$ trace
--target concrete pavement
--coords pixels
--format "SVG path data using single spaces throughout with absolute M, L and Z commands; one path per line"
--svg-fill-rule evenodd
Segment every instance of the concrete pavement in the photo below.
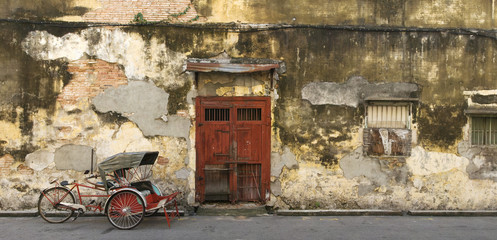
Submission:
M 497 216 L 497 210 L 410 210 L 406 211 L 398 210 L 359 209 L 334 209 L 330 210 L 324 209 L 320 209 L 316 210 L 280 210 L 272 211 L 275 215 L 282 216 L 403 216 L 407 215 L 414 216 L 491 216 Z M 182 216 L 186 215 L 225 216 L 259 216 L 267 213 L 259 208 L 245 209 L 208 209 L 199 209 L 196 214 L 192 212 L 179 211 Z M 29 210 L 27 211 L 0 211 L 0 217 L 34 217 L 38 216 L 37 210 Z M 82 217 L 104 215 L 101 213 L 87 212 Z M 159 212 L 155 215 L 161 216 L 164 214 Z
M 51 224 L 47 223 L 39 217 L 6 217 L 0 218 L 0 239 L 30 239 L 117 239 L 121 240 L 132 239 L 417 239 L 497 239 L 497 217 L 447 217 L 405 216 L 283 216 L 267 215 L 254 217 L 240 216 L 186 216 L 172 222 L 170 230 L 164 218 L 158 216 L 145 218 L 141 224 L 134 229 L 128 231 L 115 229 L 104 217 L 82 217 L 73 222 L 69 221 L 61 224 Z

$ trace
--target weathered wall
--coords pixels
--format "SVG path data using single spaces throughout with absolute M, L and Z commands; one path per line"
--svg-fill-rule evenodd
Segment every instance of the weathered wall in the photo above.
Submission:
M 31 0 L 27 1 L 11 0 L 5 0 L 0 5 L 0 18 L 31 20 L 50 20 L 76 22 L 123 23 L 126 24 L 131 22 L 142 23 L 163 21 L 164 22 L 194 22 L 200 19 L 190 0 L 159 1 L 155 0 L 135 0 L 131 1 L 125 0 Z
M 234 25 L 160 26 L 88 27 L 82 24 L 39 24 L 2 22 L 0 36 L 1 89 L 0 104 L 0 209 L 25 209 L 34 207 L 39 190 L 48 186 L 48 179 L 54 177 L 82 179 L 80 164 L 59 163 L 57 153 L 69 145 L 81 149 L 94 148 L 97 161 L 121 151 L 156 150 L 167 159 L 160 161 L 154 172 L 154 179 L 164 190 L 182 190 L 182 205 L 194 205 L 195 138 L 193 97 L 197 95 L 243 95 L 272 96 L 273 104 L 271 175 L 273 194 L 269 205 L 282 208 L 485 209 L 497 208 L 493 200 L 497 192 L 492 150 L 480 150 L 469 146 L 467 118 L 463 112 L 468 103 L 463 91 L 497 89 L 495 61 L 497 47 L 495 38 L 452 31 L 374 31 L 363 29 L 338 29 L 331 27 L 285 27 L 255 31 Z M 368 96 L 420 97 L 414 109 L 412 151 L 409 157 L 386 158 L 365 156 L 362 149 L 364 112 L 363 101 Z M 285 62 L 287 71 L 280 76 L 276 89 L 268 89 L 265 73 L 244 75 L 204 74 L 197 85 L 191 73 L 182 71 L 187 57 L 205 58 L 216 56 L 223 52 L 232 57 L 279 59 Z
M 317 0 L 274 1 L 256 0 L 196 0 L 194 2 L 199 15 L 206 18 L 210 22 L 230 22 L 257 23 L 273 23 L 326 25 L 371 25 L 417 27 L 459 27 L 491 29 L 496 24 L 495 13 L 495 2 L 491 0 L 466 1 L 462 0 L 449 1 L 437 0 L 384 0 L 380 1 L 374 0 L 341 0 L 337 1 Z
M 84 14 L 91 9 L 99 6 L 99 0 L 70 0 L 66 1 L 56 0 L 36 0 L 24 1 L 6 0 L 1 2 L 0 18 L 22 19 L 43 20 L 53 20 L 65 16 L 79 16 Z
M 0 6 L 0 18 L 17 19 L 93 22 L 129 23 L 134 22 L 144 23 L 159 22 L 200 22 L 227 23 L 231 22 L 254 23 L 329 25 L 403 26 L 408 27 L 471 28 L 492 29 L 496 24 L 495 0 L 476 0 L 472 1 L 458 0 L 449 1 L 441 0 L 341 0 L 337 1 L 315 0 L 268 1 L 264 0 L 171 0 L 167 1 L 147 0 L 31 0 L 5 0 Z M 137 14 L 142 13 L 141 19 Z
M 192 86 L 192 78 L 187 74 L 181 73 L 185 54 L 171 51 L 161 43 L 146 40 L 136 33 L 127 33 L 119 29 L 93 28 L 78 29 L 66 28 L 68 32 L 60 34 L 60 28 L 37 29 L 34 25 L 3 24 L 2 40 L 2 62 L 8 63 L 1 81 L 8 89 L 2 88 L 1 150 L 2 162 L 1 209 L 18 209 L 34 207 L 39 190 L 48 186 L 48 179 L 59 177 L 68 180 L 82 178 L 81 171 L 91 167 L 91 154 L 87 154 L 89 149 L 94 148 L 96 162 L 114 154 L 125 151 L 141 151 L 148 150 L 159 151 L 166 159 L 157 163 L 154 176 L 161 188 L 168 191 L 179 190 L 183 192 L 182 203 L 192 202 L 190 158 L 193 154 L 190 138 L 190 115 L 186 97 L 166 93 Z M 168 100 L 184 103 L 182 108 L 176 107 L 173 112 L 168 111 Z M 19 202 L 13 196 L 23 197 L 24 201 Z

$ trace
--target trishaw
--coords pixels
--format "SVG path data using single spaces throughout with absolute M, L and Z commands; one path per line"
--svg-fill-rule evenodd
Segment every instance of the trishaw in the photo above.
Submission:
M 169 195 L 163 195 L 160 191 L 149 179 L 152 174 L 152 167 L 158 156 L 159 152 L 129 152 L 113 155 L 98 164 L 99 175 L 102 182 L 94 182 L 90 179 L 98 178 L 98 174 L 89 176 L 85 178 L 87 185 L 74 182 L 63 181 L 59 183 L 57 179 L 50 181 L 56 186 L 42 190 L 38 203 L 38 212 L 43 219 L 51 223 L 63 223 L 73 216 L 75 221 L 80 214 L 89 210 L 104 212 L 112 225 L 119 229 L 131 229 L 135 227 L 143 220 L 144 216 L 152 215 L 162 208 L 170 228 L 170 220 L 179 216 L 176 196 L 181 192 L 175 192 Z M 82 188 L 98 190 L 106 194 L 82 194 Z M 95 201 L 99 198 L 106 198 L 104 205 Z M 83 204 L 83 198 L 92 198 L 88 203 Z M 165 206 L 173 208 L 168 210 Z M 73 192 L 74 188 L 77 194 Z

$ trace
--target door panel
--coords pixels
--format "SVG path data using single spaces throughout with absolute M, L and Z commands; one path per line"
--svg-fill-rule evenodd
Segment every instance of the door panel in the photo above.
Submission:
M 258 201 L 261 197 L 260 185 L 261 179 L 261 164 L 238 164 L 237 181 L 237 192 L 239 201 Z
M 215 124 L 206 124 L 202 136 L 205 141 L 204 149 L 205 157 L 204 167 L 205 189 L 205 199 L 210 201 L 225 200 L 229 200 L 230 193 L 229 184 L 229 167 L 226 166 L 225 162 L 229 161 L 230 150 L 229 141 L 230 137 L 229 124 L 221 124 L 217 123 Z
M 236 127 L 235 132 L 235 139 L 237 143 L 237 158 L 239 162 L 259 162 L 261 158 L 260 159 L 261 151 L 261 126 L 254 125 L 256 126 L 244 126 Z
M 229 168 L 227 168 L 225 164 L 210 164 L 205 166 L 204 170 L 205 178 L 205 200 L 210 201 L 226 201 L 230 200 L 229 174 Z
M 227 124 L 205 124 L 203 131 L 203 136 L 205 144 L 205 164 L 223 164 L 227 161 L 229 161 L 230 151 L 230 126 Z
M 196 101 L 197 122 L 196 137 L 197 160 L 196 183 L 196 200 L 200 202 L 207 200 L 224 200 L 228 199 L 233 202 L 240 201 L 268 201 L 270 162 L 270 98 L 266 97 L 198 97 Z

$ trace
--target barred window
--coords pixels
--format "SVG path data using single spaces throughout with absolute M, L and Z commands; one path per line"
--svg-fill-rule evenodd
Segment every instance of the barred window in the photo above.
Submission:
M 230 109 L 205 109 L 205 115 L 204 113 L 205 121 L 229 121 L 230 117 Z
M 497 145 L 497 117 L 471 117 L 471 145 Z
M 409 99 L 404 101 L 386 100 L 371 100 L 366 102 L 364 119 L 365 123 L 363 137 L 363 150 L 365 155 L 372 156 L 394 157 L 401 156 L 410 156 L 411 152 L 411 143 L 412 139 L 411 124 L 412 101 Z
M 261 108 L 240 108 L 238 109 L 237 110 L 237 121 L 261 121 Z
M 409 105 L 368 105 L 366 111 L 366 128 L 401 128 L 410 129 L 410 112 Z

